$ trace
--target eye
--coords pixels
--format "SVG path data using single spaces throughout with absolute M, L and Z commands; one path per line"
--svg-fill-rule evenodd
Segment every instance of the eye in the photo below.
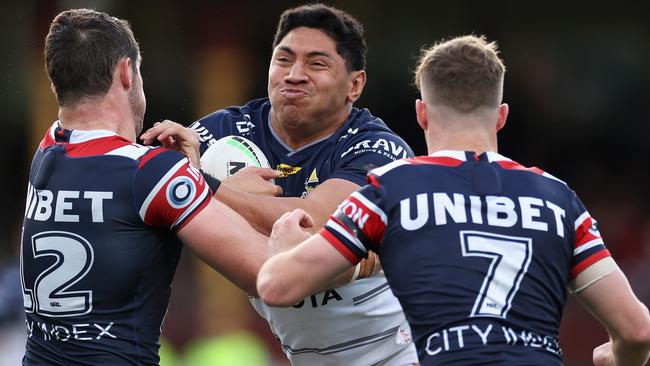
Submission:
M 320 61 L 314 61 L 310 64 L 313 66 L 319 68 L 324 68 L 328 66 L 324 63 L 325 62 Z
M 288 57 L 284 56 L 278 56 L 277 58 L 276 56 L 276 61 L 283 63 L 288 62 L 289 62 L 289 61 Z

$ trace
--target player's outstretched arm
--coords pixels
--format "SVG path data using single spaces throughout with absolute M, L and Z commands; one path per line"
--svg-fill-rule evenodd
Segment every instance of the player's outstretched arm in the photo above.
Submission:
M 203 260 L 210 265 L 243 290 L 252 295 L 256 296 L 256 280 L 259 269 L 267 257 L 267 237 L 254 230 L 247 221 L 227 206 L 211 198 L 207 207 L 201 211 L 177 233 L 182 242 L 198 255 Z
M 305 198 L 285 197 L 273 197 L 248 194 L 226 184 L 216 194 L 217 198 L 243 215 L 255 228 L 268 235 L 271 231 L 275 222 L 286 212 L 296 209 L 301 209 L 307 212 L 314 220 L 314 227 L 309 230 L 314 233 L 324 226 L 330 216 L 336 209 L 339 204 L 353 192 L 360 188 L 357 184 L 343 179 L 328 179 L 320 185 Z
M 265 303 L 271 306 L 290 306 L 310 295 L 326 287 L 330 283 L 342 272 L 351 268 L 352 264 L 319 234 L 312 236 L 297 246 L 285 251 L 287 245 L 284 239 L 298 237 L 301 230 L 300 223 L 305 221 L 305 213 L 299 209 L 280 218 L 273 227 L 273 232 L 269 241 L 269 254 L 280 253 L 270 258 L 262 267 L 259 273 L 257 283 L 257 290 L 260 297 Z
M 226 183 L 221 186 L 216 195 L 218 199 L 242 214 L 255 229 L 265 234 L 270 234 L 274 224 L 282 215 L 295 209 L 302 209 L 313 218 L 314 225 L 305 229 L 312 233 L 314 233 L 324 226 L 331 214 L 335 211 L 339 204 L 360 186 L 344 179 L 328 179 L 320 185 L 305 198 L 283 197 L 274 197 L 250 194 L 237 190 Z M 339 287 L 348 283 L 353 279 L 359 279 L 371 276 L 378 272 L 381 268 L 378 257 L 374 253 L 370 253 L 368 258 L 361 261 L 358 266 L 342 273 L 331 281 L 328 286 L 322 289 Z
M 598 366 L 613 365 L 620 366 L 645 365 L 648 359 L 650 351 L 650 316 L 647 309 L 635 296 L 624 274 L 618 269 L 591 284 L 577 294 L 579 300 L 601 323 L 607 330 L 611 337 L 611 345 L 605 344 L 594 350 L 594 363 Z M 610 257 L 600 261 L 613 261 Z
M 271 197 L 248 193 L 247 184 L 252 184 L 250 179 L 230 179 L 224 181 L 224 185 L 216 192 L 216 197 L 242 215 L 258 230 L 266 235 L 270 234 L 274 223 L 286 212 L 299 208 L 304 210 L 314 218 L 315 225 L 311 232 L 315 233 L 323 226 L 332 212 L 336 209 L 337 205 L 351 193 L 361 187 L 357 184 L 343 179 L 330 179 L 322 183 L 304 199 L 291 197 Z M 157 123 L 140 136 L 144 144 L 151 144 L 155 140 L 159 140 L 165 146 L 185 154 L 198 168 L 199 164 L 199 141 L 198 136 L 194 130 L 183 126 L 175 122 L 166 120 L 161 123 Z M 277 178 L 277 174 L 263 178 Z

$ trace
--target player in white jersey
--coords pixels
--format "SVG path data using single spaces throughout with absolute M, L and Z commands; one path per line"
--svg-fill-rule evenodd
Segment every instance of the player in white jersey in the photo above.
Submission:
M 263 233 L 270 233 L 273 224 L 283 213 L 300 207 L 314 216 L 318 226 L 322 226 L 329 215 L 346 196 L 364 184 L 366 171 L 399 158 L 412 156 L 411 149 L 380 120 L 365 110 L 353 108 L 365 85 L 365 45 L 360 24 L 348 14 L 324 5 L 308 5 L 285 11 L 279 22 L 269 71 L 268 98 L 255 100 L 243 106 L 220 110 L 205 117 L 192 126 L 201 138 L 201 153 L 216 139 L 229 135 L 238 135 L 248 138 L 261 148 L 272 166 L 283 173 L 273 176 L 283 191 L 283 197 L 258 196 L 237 191 L 232 181 L 222 185 L 216 197 L 247 218 L 251 224 Z M 411 365 L 418 362 L 401 307 L 389 288 L 383 273 L 365 278 L 374 266 L 368 263 L 366 271 L 359 267 L 358 280 L 344 286 L 327 286 L 325 291 L 313 295 L 287 309 L 269 307 L 253 298 L 254 306 L 267 321 L 280 340 L 287 356 L 294 365 Z M 164 122 L 143 135 L 146 143 L 156 137 L 164 141 L 171 134 L 179 140 L 190 135 L 178 125 Z M 353 276 L 354 268 L 337 280 L 337 284 L 348 283 Z

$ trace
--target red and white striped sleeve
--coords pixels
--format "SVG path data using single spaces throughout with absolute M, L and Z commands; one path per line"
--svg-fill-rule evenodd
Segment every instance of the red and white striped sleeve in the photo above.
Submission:
M 380 199 L 380 193 L 376 186 L 368 185 L 351 194 L 347 199 L 342 202 L 321 231 L 320 234 L 354 265 L 368 255 L 368 250 L 376 250 L 383 240 L 387 224 L 387 215 L 378 203 Z
M 574 224 L 575 228 L 575 237 L 571 273 L 573 279 L 591 265 L 604 258 L 610 256 L 610 253 L 606 247 L 597 226 L 596 222 L 586 210 L 576 219 Z
M 197 214 L 209 204 L 212 195 L 209 187 L 198 169 L 191 164 L 188 159 L 176 152 L 165 149 L 156 149 L 142 157 L 136 179 L 136 205 L 139 215 L 146 225 L 160 227 L 165 227 L 175 231 L 179 230 Z

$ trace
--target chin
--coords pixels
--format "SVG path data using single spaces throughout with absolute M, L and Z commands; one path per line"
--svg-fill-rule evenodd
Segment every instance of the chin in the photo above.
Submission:
M 278 114 L 279 119 L 282 125 L 289 127 L 292 126 L 299 126 L 302 119 L 303 114 L 301 110 L 297 107 L 292 105 L 288 106 L 283 106 Z

